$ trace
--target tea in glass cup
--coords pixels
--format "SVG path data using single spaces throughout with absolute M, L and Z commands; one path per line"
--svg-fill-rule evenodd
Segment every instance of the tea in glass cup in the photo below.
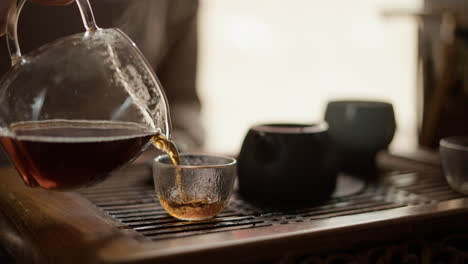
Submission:
M 193 154 L 185 153 L 180 155 L 180 165 L 173 165 L 171 158 L 167 154 L 159 156 L 154 160 L 153 167 L 153 173 L 155 189 L 161 204 L 166 211 L 172 216 L 179 219 L 192 221 L 197 220 L 203 220 L 212 218 L 221 212 L 229 201 L 233 188 L 236 176 L 236 160 L 230 157 L 199 154 Z

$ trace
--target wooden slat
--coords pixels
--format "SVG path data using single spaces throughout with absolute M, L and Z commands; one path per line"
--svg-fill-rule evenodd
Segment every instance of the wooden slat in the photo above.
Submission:
M 38 262 L 43 263 L 94 263 L 100 250 L 110 247 L 130 245 L 135 243 L 139 235 L 133 231 L 120 231 L 122 224 L 108 217 L 87 200 L 77 193 L 69 192 L 53 192 L 41 189 L 33 189 L 25 186 L 15 170 L 11 168 L 1 168 L 0 173 L 0 208 L 4 223 L 1 227 L 1 235 L 10 232 L 19 232 L 16 240 L 4 235 L 0 236 L 3 246 L 18 260 L 29 260 L 24 263 Z M 19 249 L 16 243 L 24 244 Z

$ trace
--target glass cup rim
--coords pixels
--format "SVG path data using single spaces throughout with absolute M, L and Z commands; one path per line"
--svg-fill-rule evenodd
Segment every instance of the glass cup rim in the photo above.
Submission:
M 453 149 L 460 150 L 468 152 L 468 136 L 449 136 L 451 137 L 446 137 L 441 139 L 439 143 L 440 147 L 443 147 L 449 149 Z
M 189 152 L 185 153 L 180 153 L 180 157 L 195 156 L 204 157 L 208 157 L 218 159 L 223 159 L 227 161 L 227 162 L 220 164 L 193 165 L 175 165 L 168 163 L 161 162 L 161 160 L 165 158 L 169 158 L 169 154 L 162 154 L 153 159 L 153 164 L 156 165 L 156 164 L 159 166 L 173 168 L 193 169 L 216 168 L 220 168 L 229 167 L 233 166 L 237 164 L 237 162 L 235 158 L 223 155 L 210 154 L 200 153 L 196 153 Z

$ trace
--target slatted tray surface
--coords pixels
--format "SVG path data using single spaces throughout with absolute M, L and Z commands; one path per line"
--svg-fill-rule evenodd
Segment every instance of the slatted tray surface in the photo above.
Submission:
M 104 212 L 122 224 L 119 228 L 132 229 L 149 239 L 156 240 L 240 229 L 252 228 L 264 226 L 282 225 L 340 216 L 364 213 L 414 205 L 434 203 L 445 200 L 461 198 L 461 195 L 451 190 L 436 167 L 424 167 L 424 171 L 386 169 L 379 181 L 369 184 L 352 176 L 341 174 L 338 179 L 337 191 L 329 200 L 313 203 L 303 207 L 281 209 L 258 207 L 244 200 L 235 192 L 229 204 L 218 216 L 211 220 L 194 222 L 180 221 L 168 215 L 161 206 L 154 191 L 151 174 L 151 168 L 143 164 L 130 166 L 100 185 L 84 190 L 82 194 Z

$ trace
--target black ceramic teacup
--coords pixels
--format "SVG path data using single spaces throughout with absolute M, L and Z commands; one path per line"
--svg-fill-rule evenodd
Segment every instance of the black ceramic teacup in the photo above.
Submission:
M 252 127 L 248 132 L 242 145 L 238 160 L 238 169 L 239 191 L 244 197 L 257 202 L 275 205 L 285 202 L 303 202 L 325 198 L 331 195 L 335 189 L 337 172 L 336 157 L 328 132 L 328 126 L 326 122 L 316 124 L 265 124 Z
M 396 125 L 393 107 L 391 103 L 378 101 L 350 100 L 342 100 L 340 101 L 332 101 L 327 104 L 325 115 L 325 120 L 329 125 L 329 129 L 330 135 L 339 152 L 341 169 L 348 172 L 358 173 L 362 175 L 373 175 L 377 170 L 375 162 L 375 157 L 378 151 L 386 149 L 392 140 L 396 129 Z

